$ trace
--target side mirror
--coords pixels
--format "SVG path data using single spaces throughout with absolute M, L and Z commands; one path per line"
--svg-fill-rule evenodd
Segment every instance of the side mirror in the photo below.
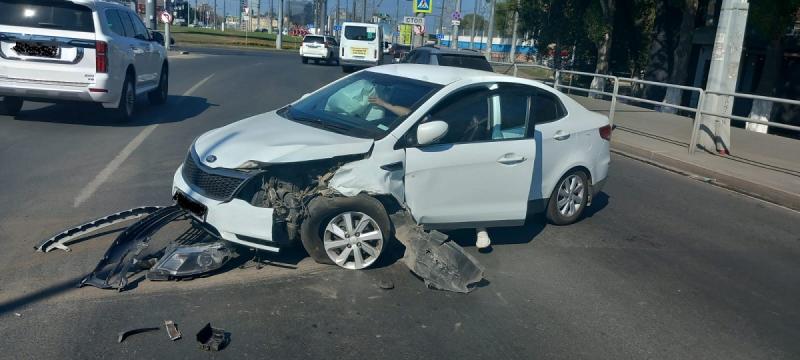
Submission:
M 153 42 L 156 42 L 163 46 L 165 44 L 165 40 L 163 34 L 159 32 L 151 32 L 151 38 Z
M 420 145 L 426 145 L 431 144 L 439 140 L 447 134 L 448 128 L 448 124 L 443 121 L 434 121 L 425 123 L 419 125 L 416 132 L 417 142 Z

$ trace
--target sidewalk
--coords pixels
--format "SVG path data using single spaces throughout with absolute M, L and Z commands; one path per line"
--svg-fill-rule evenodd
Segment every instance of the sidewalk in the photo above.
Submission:
M 731 128 L 731 156 L 721 156 L 698 149 L 694 155 L 688 155 L 688 148 L 692 127 L 692 118 L 657 112 L 644 108 L 618 103 L 615 118 L 616 129 L 612 137 L 612 151 L 637 158 L 681 172 L 706 178 L 719 185 L 800 211 L 800 140 L 751 132 L 738 128 Z M 569 95 L 590 110 L 608 114 L 610 102 L 574 95 Z

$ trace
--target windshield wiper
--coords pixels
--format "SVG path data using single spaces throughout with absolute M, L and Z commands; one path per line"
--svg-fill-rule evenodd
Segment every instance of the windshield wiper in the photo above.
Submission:
M 45 22 L 39 22 L 38 25 L 42 27 L 57 28 L 63 28 L 63 26 L 58 24 Z

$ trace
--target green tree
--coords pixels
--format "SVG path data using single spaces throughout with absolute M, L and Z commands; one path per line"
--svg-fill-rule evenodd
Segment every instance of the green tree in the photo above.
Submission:
M 783 38 L 795 20 L 796 15 L 800 9 L 800 0 L 770 0 L 766 1 L 755 1 L 751 3 L 748 19 L 748 24 L 751 30 L 755 32 L 758 37 L 767 43 L 763 69 L 757 83 L 756 94 L 766 96 L 776 96 L 783 67 Z M 773 101 L 754 100 L 749 117 L 752 119 L 765 121 L 769 119 L 773 111 Z M 768 129 L 767 126 L 749 122 L 746 127 L 750 130 L 766 133 Z

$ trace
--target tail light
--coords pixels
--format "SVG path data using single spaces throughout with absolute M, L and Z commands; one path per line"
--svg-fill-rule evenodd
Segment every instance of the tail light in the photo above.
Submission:
M 106 42 L 100 41 L 96 41 L 96 47 L 95 45 L 96 55 L 96 73 L 108 73 L 108 60 L 107 51 L 108 46 Z
M 599 130 L 600 137 L 604 139 L 605 140 L 609 141 L 611 140 L 612 130 L 612 126 L 610 125 L 605 125 L 607 126 L 600 127 Z

